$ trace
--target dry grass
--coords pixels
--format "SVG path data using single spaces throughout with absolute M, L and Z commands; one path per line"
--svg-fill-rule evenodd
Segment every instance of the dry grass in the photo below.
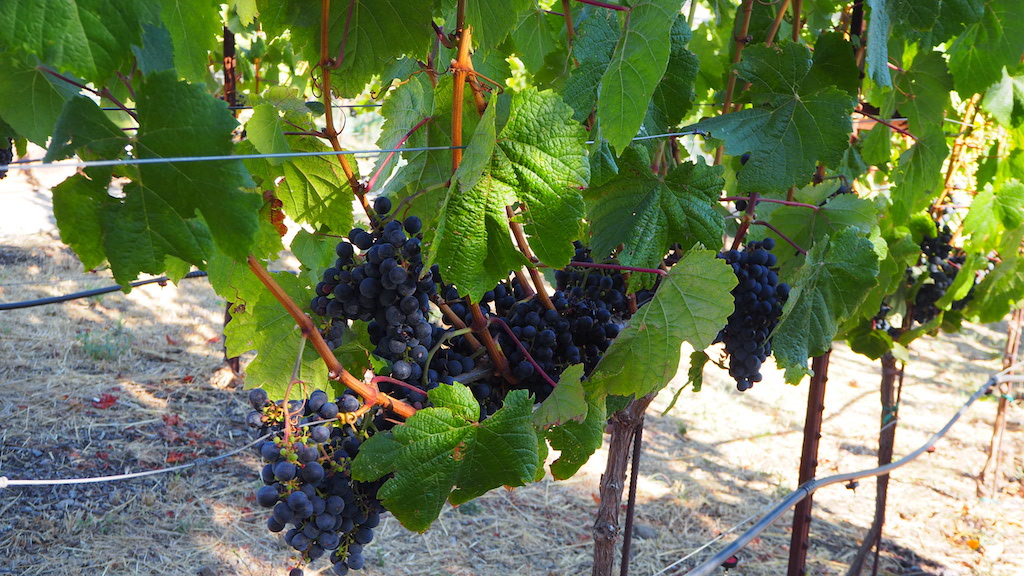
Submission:
M 57 478 L 101 475 L 155 468 L 219 454 L 248 441 L 243 396 L 222 364 L 220 334 L 223 306 L 204 280 L 188 280 L 179 287 L 149 287 L 61 304 L 3 313 L 0 329 L 0 473 L 14 478 Z M 283 574 L 289 555 L 277 536 L 268 533 L 250 495 L 258 483 L 256 458 L 247 453 L 185 472 L 125 482 L 49 488 L 10 488 L 0 493 L 0 574 L 257 575 Z M 710 368 L 704 391 L 695 395 L 686 390 L 670 415 L 648 418 L 636 518 L 649 537 L 634 541 L 633 575 L 652 575 L 795 488 L 806 387 L 785 387 L 776 372 L 748 393 L 738 394 L 718 371 Z M 979 403 L 932 454 L 897 472 L 892 479 L 880 574 L 1024 575 L 1024 558 L 1015 546 L 1024 534 L 1022 409 L 1012 409 L 1002 491 L 992 500 L 978 501 L 972 476 L 983 464 L 995 403 Z M 479 575 L 560 575 L 589 573 L 591 548 L 590 531 L 599 477 L 606 453 L 600 453 L 574 480 L 492 493 L 457 509 L 448 508 L 426 534 L 410 534 L 388 517 L 368 552 L 366 574 Z M 1003 336 L 998 328 L 971 327 L 963 333 L 918 343 L 906 376 L 896 454 L 909 452 L 940 426 L 997 364 Z M 840 347 L 833 356 L 819 469 L 821 475 L 873 466 L 879 419 L 876 366 Z M 109 284 L 109 277 L 82 273 L 75 258 L 51 236 L 28 236 L 0 247 L 0 300 L 17 301 Z M 811 574 L 842 574 L 872 517 L 874 481 L 864 481 L 856 491 L 827 487 L 817 494 L 809 566 Z M 730 574 L 750 576 L 785 573 L 789 541 L 788 516 L 775 524 L 742 553 L 741 566 Z M 668 573 L 681 574 L 720 547 L 716 544 Z M 678 385 L 673 383 L 656 402 L 652 413 L 661 414 Z M 110 407 L 94 402 L 105 394 L 117 397 Z

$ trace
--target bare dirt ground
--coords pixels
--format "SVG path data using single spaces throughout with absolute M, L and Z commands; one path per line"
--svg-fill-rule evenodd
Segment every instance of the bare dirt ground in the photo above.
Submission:
M 246 443 L 244 392 L 223 366 L 221 332 L 223 305 L 203 279 L 56 304 L 0 313 L 0 476 L 35 479 L 87 477 L 161 468 L 221 454 Z M 265 575 L 286 573 L 289 555 L 279 536 L 269 533 L 251 492 L 259 485 L 257 459 L 249 452 L 181 472 L 113 483 L 0 490 L 0 575 Z M 709 368 L 702 393 L 685 391 L 670 414 L 659 416 L 682 382 L 672 383 L 654 404 L 647 426 L 636 519 L 645 537 L 634 541 L 631 573 L 654 575 L 795 489 L 807 386 L 787 387 L 776 372 L 743 395 L 715 368 Z M 976 498 L 974 476 L 983 466 L 996 403 L 980 401 L 932 453 L 893 474 L 879 573 L 890 575 L 1024 575 L 1024 555 L 1018 545 L 1024 535 L 1024 408 L 1011 408 L 1000 493 L 987 500 Z M 592 544 L 590 537 L 599 477 L 607 454 L 602 452 L 573 480 L 494 492 L 457 509 L 449 508 L 426 534 L 407 533 L 391 517 L 384 521 L 367 553 L 366 575 L 561 575 L 589 573 Z M 914 449 L 942 425 L 999 364 L 1005 326 L 970 326 L 963 333 L 915 343 L 903 391 L 896 448 L 897 457 Z M 874 467 L 879 423 L 878 366 L 840 346 L 833 354 L 818 475 Z M 0 302 L 19 301 L 110 285 L 109 274 L 83 272 L 75 257 L 51 234 L 15 228 L 8 213 L 0 231 Z M 842 575 L 872 519 L 874 481 L 863 481 L 855 491 L 829 486 L 816 495 L 809 569 L 815 575 Z M 791 515 L 786 515 L 744 550 L 733 576 L 785 574 Z M 718 549 L 733 533 L 664 574 L 682 574 Z M 323 561 L 306 573 L 328 573 L 329 564 Z

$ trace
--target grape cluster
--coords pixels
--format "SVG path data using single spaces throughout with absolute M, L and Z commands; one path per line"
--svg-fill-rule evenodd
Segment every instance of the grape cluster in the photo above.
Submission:
M 954 250 L 950 243 L 952 239 L 952 234 L 948 226 L 944 226 L 934 237 L 925 237 L 920 244 L 922 252 L 919 264 L 926 269 L 930 279 L 921 285 L 915 296 L 913 315 L 916 322 L 924 324 L 935 318 L 940 312 L 936 304 L 945 294 L 951 285 L 965 260 L 965 255 Z
M 0 165 L 8 165 L 14 160 L 13 147 L 13 140 L 6 138 L 8 139 L 0 139 L 0 142 L 6 140 L 6 146 L 0 145 Z M 0 169 L 0 179 L 7 177 L 8 169 Z
M 317 314 L 340 324 L 328 330 L 328 344 L 335 347 L 341 344 L 339 337 L 347 320 L 368 321 L 368 330 L 375 354 L 391 362 L 391 374 L 395 379 L 413 382 L 421 378 L 430 347 L 434 340 L 434 330 L 427 317 L 430 298 L 437 290 L 432 272 L 425 275 L 421 254 L 422 222 L 417 216 L 411 216 L 403 221 L 392 220 L 368 230 L 358 227 L 351 229 L 347 238 L 337 244 L 335 265 L 324 271 L 321 282 L 316 285 L 317 296 L 311 301 L 311 308 Z M 427 400 L 423 394 L 402 388 L 393 389 L 386 382 L 381 389 L 389 393 L 393 392 L 415 404 Z M 392 208 L 389 198 L 379 197 L 374 201 L 374 209 L 382 220 Z
M 373 539 L 373 530 L 379 523 L 382 509 L 376 495 L 379 483 L 363 483 L 351 481 L 347 464 L 357 455 L 361 442 L 360 431 L 354 427 L 355 420 L 344 416 L 359 409 L 360 403 L 356 396 L 348 394 L 331 401 L 325 391 L 315 389 L 305 401 L 293 401 L 286 404 L 270 402 L 264 389 L 253 389 L 248 396 L 253 410 L 247 417 L 248 424 L 262 436 L 272 432 L 275 436 L 256 445 L 256 450 L 266 463 L 260 475 L 265 485 L 255 493 L 259 506 L 271 509 L 266 528 L 275 533 L 285 532 L 285 542 L 300 554 L 299 565 L 314 561 L 329 553 L 335 575 L 343 575 L 364 567 L 363 547 Z M 287 418 L 291 420 L 294 432 L 286 439 L 281 436 Z M 302 570 L 297 567 L 290 571 L 291 576 L 301 576 Z
M 731 265 L 739 283 L 732 291 L 735 307 L 726 325 L 719 333 L 716 342 L 723 342 L 729 358 L 729 374 L 737 381 L 737 390 L 744 391 L 752 387 L 754 383 L 762 380 L 761 367 L 771 353 L 771 334 L 777 324 L 789 293 L 789 285 L 779 282 L 775 269 L 776 257 L 771 251 L 775 245 L 774 239 L 768 238 L 760 242 L 749 242 L 742 251 L 732 250 L 717 255 Z

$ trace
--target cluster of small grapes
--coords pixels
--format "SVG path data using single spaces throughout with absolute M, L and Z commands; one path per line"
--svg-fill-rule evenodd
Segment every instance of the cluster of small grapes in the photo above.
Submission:
M 725 350 L 729 357 L 729 375 L 736 379 L 738 391 L 748 390 L 754 383 L 762 380 L 761 367 L 771 353 L 771 334 L 777 324 L 789 294 L 789 286 L 784 283 L 780 284 L 775 270 L 776 256 L 770 252 L 776 244 L 770 237 L 760 242 L 749 242 L 742 251 L 732 250 L 717 255 L 731 265 L 739 283 L 732 291 L 735 309 L 728 319 L 726 327 L 721 330 L 715 341 L 725 343 Z
M 329 552 L 335 575 L 343 575 L 364 566 L 363 546 L 373 540 L 373 530 L 380 522 L 381 506 L 375 495 L 379 484 L 353 482 L 348 475 L 348 463 L 358 452 L 361 441 L 352 422 L 333 423 L 340 415 L 357 411 L 361 402 L 349 393 L 331 402 L 323 390 L 314 390 L 306 401 L 293 401 L 286 404 L 270 402 L 264 389 L 253 389 L 248 396 L 254 411 L 248 415 L 248 424 L 262 436 L 273 432 L 275 436 L 256 445 L 257 451 L 266 463 L 261 473 L 264 486 L 255 493 L 258 504 L 271 510 L 266 526 L 273 533 L 285 532 L 285 542 L 300 554 L 299 565 L 314 561 Z M 292 421 L 294 432 L 286 441 L 278 434 L 284 430 L 286 417 Z M 290 576 L 302 576 L 302 568 L 291 569 Z
M 952 234 L 948 226 L 944 226 L 935 237 L 925 237 L 920 244 L 922 252 L 919 264 L 927 269 L 930 280 L 921 286 L 915 296 L 913 315 L 916 322 L 924 324 L 935 318 L 940 312 L 936 304 L 945 294 L 951 285 L 965 260 L 965 255 L 961 253 L 955 253 L 950 243 L 952 239 Z
M 13 145 L 13 140 L 8 138 L 6 141 L 6 146 L 0 145 L 0 165 L 8 165 L 14 160 Z M 0 172 L 0 179 L 7 177 L 8 170 L 3 168 Z M 1 143 L 5 139 L 0 139 Z
M 335 265 L 324 272 L 311 305 L 314 312 L 333 321 L 362 320 L 368 322 L 368 331 L 377 356 L 391 361 L 391 376 L 401 381 L 418 381 L 422 376 L 429 349 L 434 340 L 434 330 L 427 318 L 429 300 L 436 290 L 436 281 L 432 273 L 423 277 L 421 219 L 412 215 L 404 221 L 391 220 L 368 231 L 358 227 L 351 230 L 347 239 L 337 243 Z M 408 399 L 415 404 L 427 400 L 420 393 L 382 383 L 382 390 Z M 375 211 L 383 221 L 392 208 L 389 198 L 379 197 L 373 202 Z M 333 327 L 328 331 L 328 344 L 334 347 L 341 345 L 336 336 L 341 333 Z

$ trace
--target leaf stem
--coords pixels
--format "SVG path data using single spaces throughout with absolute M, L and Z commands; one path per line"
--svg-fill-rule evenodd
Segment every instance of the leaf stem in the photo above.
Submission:
M 748 230 L 751 223 L 755 217 L 755 207 L 759 200 L 758 193 L 754 192 L 747 197 L 748 205 L 733 241 L 731 248 L 733 250 L 738 250 Z
M 918 140 L 916 136 L 905 129 L 899 127 L 892 123 L 864 111 L 859 108 L 854 112 L 868 118 L 885 126 L 896 132 L 908 137 L 916 141 Z
M 504 320 L 499 317 L 491 317 L 489 320 L 490 323 L 499 325 L 515 343 L 519 350 L 524 356 L 543 378 L 549 384 L 553 387 L 557 387 L 557 383 L 552 380 L 535 360 Z
M 646 273 L 657 274 L 663 276 L 668 276 L 668 272 L 664 270 L 660 269 L 643 268 L 611 264 L 572 261 L 565 267 L 579 267 L 605 269 Z
M 758 197 L 756 202 L 774 203 L 783 205 L 807 208 L 814 210 L 816 212 L 822 208 L 819 206 L 786 200 Z M 728 196 L 718 199 L 722 202 L 749 200 L 749 197 L 745 196 Z
M 571 50 L 575 34 L 571 5 L 570 0 L 562 0 L 562 10 L 566 25 L 567 39 L 567 44 Z
M 396 153 L 395 150 L 401 148 L 414 133 L 428 122 L 434 118 L 429 116 L 423 119 L 408 131 L 397 143 L 368 181 L 365 187 L 367 192 L 372 191 L 375 184 L 385 166 L 389 163 Z
M 51 69 L 44 66 L 39 66 L 38 69 L 68 84 L 89 92 L 101 98 L 105 98 L 130 116 L 138 123 L 138 118 L 136 112 L 125 105 L 118 99 L 106 88 L 99 90 L 94 89 L 73 80 Z
M 387 382 L 404 388 L 408 390 L 420 393 L 426 395 L 426 391 L 418 387 L 388 376 L 380 375 L 376 375 L 371 380 L 372 383 Z
M 506 213 L 508 217 L 509 226 L 516 240 L 517 245 L 520 251 L 529 261 L 533 262 L 536 260 L 525 237 L 522 226 L 519 222 L 514 221 L 514 211 L 510 206 L 506 206 Z M 544 287 L 543 280 L 537 268 L 532 266 L 528 270 L 537 295 L 540 299 L 545 308 L 551 310 L 555 309 L 553 304 Z
M 493 338 L 488 328 L 489 324 L 483 314 L 479 304 L 470 302 L 469 306 L 473 319 L 473 330 L 475 334 L 479 335 L 487 352 L 494 366 L 495 371 L 501 375 L 505 380 L 513 380 L 509 371 L 508 362 L 497 343 Z
M 624 11 L 628 12 L 631 11 L 631 7 L 616 4 L 612 4 L 600 1 L 601 0 L 575 0 L 578 2 L 585 4 L 608 9 L 619 11 Z
M 433 301 L 451 325 L 460 331 L 468 329 L 472 333 L 472 329 L 467 327 L 462 318 L 458 317 L 451 309 L 439 296 L 435 295 Z M 475 350 L 479 350 L 483 348 L 482 343 L 471 333 L 466 335 L 466 339 Z
M 254 256 L 250 255 L 247 260 L 247 264 L 253 273 L 295 320 L 303 335 L 314 347 L 327 366 L 330 379 L 338 381 L 358 394 L 368 403 L 379 405 L 394 412 L 405 419 L 416 413 L 416 409 L 406 403 L 379 392 L 375 387 L 368 385 L 344 369 L 308 316 L 303 313 L 290 297 L 273 278 Z
M 800 246 L 770 223 L 762 220 L 757 220 L 752 223 L 758 225 L 765 226 L 796 249 L 801 254 L 807 256 L 807 251 Z

